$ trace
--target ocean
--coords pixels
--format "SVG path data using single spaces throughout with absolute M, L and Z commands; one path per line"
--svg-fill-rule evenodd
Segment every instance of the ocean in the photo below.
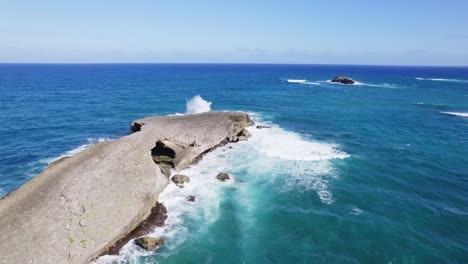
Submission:
M 249 128 L 253 136 L 247 141 L 221 147 L 210 153 L 198 164 L 182 171 L 192 179 L 183 190 L 170 184 L 159 198 L 168 209 L 168 218 L 164 227 L 156 229 L 152 235 L 161 236 L 166 240 L 165 246 L 155 252 L 145 252 L 131 243 L 122 248 L 119 256 L 104 256 L 97 263 L 468 263 L 468 68 L 445 67 L 225 64 L 0 64 L 0 196 L 7 194 L 40 173 L 49 163 L 63 156 L 70 156 L 100 141 L 111 140 L 130 134 L 130 124 L 133 120 L 152 115 L 164 115 L 202 111 L 246 111 L 259 124 L 271 127 L 263 129 Z M 358 81 L 355 85 L 334 84 L 327 81 L 338 75 L 348 76 Z M 222 171 L 230 173 L 234 178 L 226 183 L 217 182 L 215 175 Z M 195 204 L 185 201 L 188 194 L 196 197 Z

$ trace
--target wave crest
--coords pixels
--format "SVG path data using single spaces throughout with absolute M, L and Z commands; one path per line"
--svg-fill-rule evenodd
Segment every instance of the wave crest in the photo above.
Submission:
M 461 117 L 468 117 L 468 113 L 464 112 L 441 112 L 441 113 L 454 116 Z
M 453 79 L 437 78 L 425 78 L 417 77 L 416 80 L 425 81 L 430 81 L 447 82 L 451 82 L 464 83 L 468 83 L 468 80 L 458 79 Z

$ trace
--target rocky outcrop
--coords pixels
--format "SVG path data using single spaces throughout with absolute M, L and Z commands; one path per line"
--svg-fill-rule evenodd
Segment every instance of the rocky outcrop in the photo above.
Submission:
M 335 82 L 349 85 L 357 83 L 356 82 L 356 81 L 350 78 L 346 77 L 338 76 L 331 80 L 331 82 Z
M 224 181 L 229 180 L 230 178 L 229 174 L 222 172 L 220 173 L 215 177 L 219 180 L 222 181 Z
M 172 180 L 172 182 L 178 186 L 178 187 L 183 188 L 185 183 L 189 183 L 190 182 L 190 178 L 188 176 L 180 174 L 177 174 L 173 176 L 171 180 Z
M 135 244 L 146 250 L 151 251 L 153 251 L 164 245 L 165 241 L 161 238 L 147 237 L 142 237 L 135 240 Z
M 153 215 L 152 210 L 157 207 L 158 196 L 168 184 L 171 171 L 183 169 L 212 149 L 237 137 L 244 128 L 253 124 L 246 113 L 209 112 L 200 114 L 173 116 L 157 116 L 135 121 L 132 125 L 133 134 L 112 141 L 100 142 L 73 156 L 53 164 L 36 177 L 0 200 L 0 263 L 87 263 L 111 249 L 120 242 L 123 244 L 137 234 L 140 236 L 149 225 L 143 224 Z

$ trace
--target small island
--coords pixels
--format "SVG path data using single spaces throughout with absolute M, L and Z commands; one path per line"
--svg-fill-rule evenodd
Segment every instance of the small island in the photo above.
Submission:
M 334 78 L 330 81 L 334 83 L 339 83 L 349 85 L 355 84 L 356 82 L 356 81 L 348 77 L 338 76 Z

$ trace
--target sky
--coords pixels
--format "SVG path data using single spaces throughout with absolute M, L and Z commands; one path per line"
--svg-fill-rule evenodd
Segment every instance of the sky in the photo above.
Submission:
M 275 63 L 330 64 L 405 65 L 435 65 L 468 66 L 468 0 L 392 0 L 332 0 L 326 1 L 302 0 L 264 1 L 260 0 L 212 1 L 205 0 L 179 1 L 138 0 L 134 1 L 109 0 L 77 1 L 49 0 L 0 0 L 0 62 L 7 63 Z

